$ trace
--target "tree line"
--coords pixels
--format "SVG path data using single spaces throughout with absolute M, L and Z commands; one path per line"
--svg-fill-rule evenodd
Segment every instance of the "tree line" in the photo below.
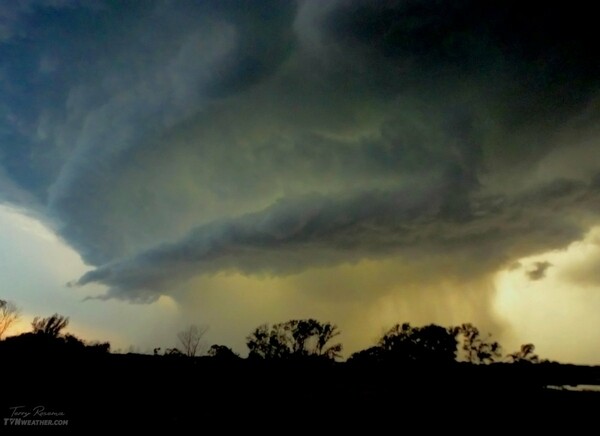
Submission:
M 533 344 L 525 344 L 515 352 L 504 355 L 500 344 L 489 335 L 482 334 L 478 328 L 469 323 L 451 327 L 445 327 L 434 324 L 417 327 L 405 323 L 393 325 L 372 347 L 351 354 L 347 361 L 355 363 L 394 362 L 409 364 L 448 364 L 458 361 L 464 361 L 475 364 L 488 364 L 496 362 L 535 363 L 540 361 Z M 335 340 L 341 333 L 336 324 L 310 319 L 298 319 L 271 325 L 267 324 L 260 325 L 246 337 L 249 360 L 285 360 L 316 359 L 334 361 L 342 359 L 343 344 Z M 66 350 L 109 353 L 110 343 L 88 343 L 70 334 L 62 333 L 69 323 L 69 318 L 57 313 L 45 318 L 35 317 L 31 323 L 32 331 L 3 339 L 1 349 L 46 348 L 50 346 Z M 206 354 L 211 357 L 223 359 L 240 359 L 239 355 L 225 345 L 214 344 L 206 350 L 203 338 L 209 327 L 191 325 L 177 335 L 179 347 L 167 348 L 162 355 L 192 358 Z M 20 310 L 11 302 L 0 300 L 0 339 L 20 317 Z M 161 348 L 154 348 L 154 355 L 161 355 Z

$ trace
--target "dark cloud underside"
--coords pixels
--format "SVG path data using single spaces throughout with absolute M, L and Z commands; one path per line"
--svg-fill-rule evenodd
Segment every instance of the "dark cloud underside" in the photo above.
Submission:
M 565 245 L 581 237 L 598 219 L 598 178 L 600 163 L 596 158 L 600 67 L 594 13 L 585 2 L 539 5 L 535 2 L 355 1 L 324 2 L 310 1 L 101 2 L 97 3 L 26 1 L 0 6 L 0 183 L 2 200 L 37 210 L 95 268 L 77 282 L 108 284 L 110 297 L 148 301 L 197 275 L 227 270 L 276 275 L 390 255 L 423 260 L 440 255 L 455 259 L 455 268 L 481 277 L 524 256 Z M 540 279 L 546 268 L 538 267 Z

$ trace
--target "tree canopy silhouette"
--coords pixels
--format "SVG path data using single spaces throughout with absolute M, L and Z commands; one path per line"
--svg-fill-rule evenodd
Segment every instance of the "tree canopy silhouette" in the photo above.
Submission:
M 454 328 L 446 328 L 433 324 L 422 327 L 412 327 L 409 323 L 395 325 L 380 339 L 377 346 L 352 354 L 351 360 L 360 362 L 369 361 L 391 361 L 404 363 L 447 364 L 456 360 L 458 342 L 456 337 L 459 332 Z
M 457 355 L 463 360 L 475 364 L 486 364 L 501 361 L 501 344 L 491 340 L 491 335 L 482 335 L 478 328 L 470 323 L 448 328 L 433 324 L 415 328 L 408 323 L 395 325 L 381 337 L 375 346 L 354 353 L 348 361 L 358 362 L 391 362 L 428 364 L 447 364 L 457 361 Z M 250 359 L 290 359 L 315 357 L 333 360 L 341 357 L 342 344 L 332 341 L 341 333 L 336 325 L 328 322 L 323 323 L 313 319 L 297 319 L 272 325 L 264 324 L 259 326 L 246 338 Z M 69 318 L 56 313 L 46 318 L 35 317 L 32 322 L 32 332 L 4 339 L 2 349 L 36 349 L 52 347 L 73 351 L 84 350 L 94 350 L 100 352 L 109 352 L 111 346 L 107 343 L 87 343 L 72 335 L 62 333 L 69 323 Z M 198 355 L 203 347 L 201 340 L 208 329 L 206 326 L 191 325 L 177 335 L 182 348 L 167 348 L 164 354 L 168 356 L 185 356 L 192 357 Z M 516 363 L 540 363 L 533 344 L 525 344 L 517 351 L 507 355 L 505 361 Z M 19 316 L 19 312 L 15 305 L 0 299 L 0 337 Z M 221 359 L 240 359 L 239 355 L 227 346 L 214 344 L 208 351 L 209 356 Z M 159 355 L 160 348 L 154 348 L 154 354 Z
M 305 319 L 303 320 L 292 320 L 270 326 L 266 324 L 257 327 L 247 338 L 247 345 L 250 351 L 249 358 L 275 359 L 307 357 L 322 357 L 330 359 L 335 359 L 341 357 L 342 343 L 330 344 L 331 340 L 340 334 L 337 326 L 328 322 L 322 323 L 313 319 Z
M 48 336 L 49 337 L 56 338 L 60 335 L 62 330 L 68 326 L 69 322 L 69 318 L 56 313 L 51 316 L 45 318 L 35 317 L 32 322 L 33 333 L 35 334 Z
M 241 357 L 230 348 L 224 345 L 215 344 L 210 347 L 208 351 L 208 355 L 215 358 L 225 360 L 238 359 Z
M 455 333 L 462 337 L 462 349 L 465 353 L 465 357 L 468 362 L 478 364 L 484 363 L 482 364 L 492 363 L 500 360 L 502 356 L 501 350 L 501 346 L 498 342 L 490 340 L 491 336 L 489 334 L 485 337 L 482 336 L 478 328 L 470 323 L 465 323 L 460 326 L 455 328 Z
M 97 342 L 87 343 L 71 334 L 62 334 L 62 332 L 67 326 L 69 322 L 69 318 L 55 313 L 51 316 L 45 318 L 35 317 L 32 322 L 32 331 L 15 336 L 7 337 L 2 343 L 2 350 L 10 352 L 16 355 L 32 353 L 38 354 L 53 353 L 70 356 L 84 353 L 105 354 L 110 351 L 110 344 L 107 342 Z
M 413 327 L 408 323 L 401 324 L 397 324 L 388 331 L 379 341 L 379 345 L 388 356 L 394 360 L 411 362 L 434 363 L 449 363 L 455 361 L 458 343 L 454 329 L 446 328 L 433 324 L 422 327 Z
M 522 344 L 520 350 L 515 352 L 508 355 L 508 359 L 515 363 L 539 363 L 540 360 L 538 355 L 535 352 L 535 346 L 530 343 L 526 344 Z

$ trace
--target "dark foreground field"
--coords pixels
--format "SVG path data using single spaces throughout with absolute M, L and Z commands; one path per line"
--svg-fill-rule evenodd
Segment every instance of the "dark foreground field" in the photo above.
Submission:
M 153 429 L 165 430 L 165 434 L 205 434 L 251 431 L 261 433 L 286 433 L 304 430 L 318 434 L 331 430 L 335 434 L 344 430 L 361 429 L 367 434 L 404 433 L 424 432 L 428 429 L 443 429 L 469 434 L 485 433 L 493 429 L 506 429 L 521 422 L 530 428 L 567 428 L 592 421 L 597 423 L 600 410 L 600 393 L 546 389 L 547 385 L 600 384 L 600 368 L 552 364 L 504 364 L 484 365 L 456 364 L 447 366 L 411 367 L 388 364 L 361 365 L 313 360 L 293 362 L 279 362 L 160 356 L 103 354 L 71 357 L 36 356 L 6 357 L 2 358 L 1 434 L 10 431 L 26 434 L 51 430 L 85 434 L 102 428 L 111 431 Z M 11 420 L 36 411 L 39 419 L 68 419 L 67 427 L 17 426 Z

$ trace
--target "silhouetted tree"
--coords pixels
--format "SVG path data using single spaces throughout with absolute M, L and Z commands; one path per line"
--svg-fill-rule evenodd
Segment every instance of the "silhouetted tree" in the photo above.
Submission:
M 69 318 L 56 313 L 49 317 L 45 318 L 35 317 L 32 322 L 33 333 L 40 335 L 44 335 L 49 337 L 56 338 L 58 337 L 63 329 L 66 328 L 69 323 Z
M 291 358 L 316 356 L 334 359 L 339 357 L 342 350 L 342 343 L 329 345 L 330 341 L 340 334 L 336 325 L 329 323 L 322 323 L 313 319 L 305 320 L 291 320 L 284 323 L 275 324 L 271 327 L 265 324 L 258 327 L 247 337 L 247 345 L 250 350 L 249 357 L 266 359 L 277 358 Z
M 46 333 L 42 330 L 24 333 L 17 336 L 7 337 L 2 343 L 5 349 L 16 355 L 23 353 L 49 353 L 66 355 L 72 355 L 84 353 L 90 353 L 101 354 L 108 353 L 111 345 L 107 342 L 102 343 L 98 342 L 87 343 L 71 334 L 61 335 L 54 331 Z
M 20 315 L 20 311 L 14 303 L 4 300 L 0 300 L 0 340 L 7 330 L 19 319 Z
M 408 323 L 401 324 L 403 325 L 398 324 L 391 328 L 381 339 L 378 345 L 381 349 L 385 359 L 406 362 L 437 363 L 449 363 L 456 360 L 457 347 L 456 330 L 451 328 L 446 328 L 433 324 L 422 327 L 413 327 Z
M 182 347 L 181 352 L 187 356 L 193 357 L 201 353 L 201 340 L 204 335 L 208 330 L 208 326 L 199 326 L 192 324 L 183 331 L 179 332 L 177 336 Z
M 227 346 L 214 344 L 209 348 L 208 353 L 209 356 L 220 359 L 238 359 L 240 356 Z
M 384 357 L 384 353 L 382 348 L 378 346 L 374 346 L 367 349 L 359 351 L 354 353 L 349 357 L 348 362 L 359 363 L 366 363 L 370 362 L 383 361 Z
M 482 337 L 478 328 L 472 324 L 467 323 L 455 328 L 455 333 L 463 338 L 462 348 L 466 355 L 467 362 L 478 364 L 483 363 L 491 363 L 497 361 L 501 358 L 501 345 L 495 341 L 490 341 L 491 335 L 488 334 L 486 337 Z
M 84 350 L 85 346 L 84 342 L 75 336 L 71 334 L 66 334 L 63 339 L 64 339 L 64 343 L 69 350 L 74 351 L 79 351 Z
M 91 342 L 82 341 L 84 344 L 86 352 L 90 352 L 102 354 L 109 353 L 110 351 L 110 343 L 108 342 L 93 341 Z M 67 335 L 65 336 L 69 336 L 71 335 Z
M 515 363 L 539 363 L 539 356 L 535 352 L 535 346 L 530 343 L 527 344 L 522 344 L 520 350 L 515 352 L 508 355 L 508 359 Z

